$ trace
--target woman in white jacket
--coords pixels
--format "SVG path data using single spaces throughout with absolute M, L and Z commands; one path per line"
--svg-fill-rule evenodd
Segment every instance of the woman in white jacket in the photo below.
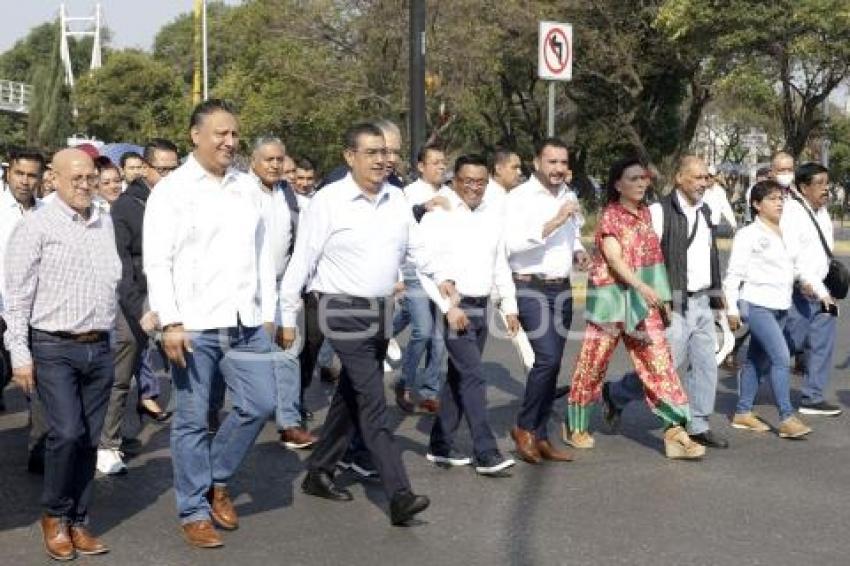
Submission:
M 751 191 L 750 204 L 756 221 L 738 231 L 734 239 L 726 277 L 723 285 L 727 303 L 729 324 L 733 331 L 740 327 L 742 318 L 750 326 L 751 340 L 746 360 L 739 374 L 739 397 L 732 422 L 732 427 L 760 432 L 769 431 L 770 427 L 752 412 L 761 377 L 768 376 L 772 387 L 779 414 L 778 435 L 784 438 L 800 438 L 812 430 L 796 417 L 790 399 L 790 354 L 783 332 L 791 302 L 794 274 L 793 259 L 783 242 L 779 224 L 784 204 L 784 191 L 777 182 L 769 180 L 757 183 Z

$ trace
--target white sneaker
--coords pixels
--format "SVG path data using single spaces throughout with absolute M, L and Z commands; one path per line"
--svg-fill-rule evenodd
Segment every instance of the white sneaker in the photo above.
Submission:
M 391 373 L 393 370 L 392 366 L 386 361 L 384 361 L 383 364 L 383 369 L 384 373 Z
M 117 475 L 127 473 L 127 468 L 122 459 L 120 451 L 113 449 L 98 449 L 97 454 L 97 470 L 106 475 Z
M 401 349 L 397 341 L 393 337 L 389 341 L 386 356 L 387 360 L 392 364 L 396 364 L 400 363 L 402 358 L 402 354 Z

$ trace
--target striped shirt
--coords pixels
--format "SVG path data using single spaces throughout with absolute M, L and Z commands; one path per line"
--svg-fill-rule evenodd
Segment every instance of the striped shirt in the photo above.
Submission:
M 93 207 L 91 216 L 87 221 L 57 197 L 48 205 L 27 216 L 15 228 L 8 242 L 5 265 L 6 310 L 4 314 L 8 329 L 5 335 L 6 347 L 10 352 L 14 368 L 32 364 L 28 343 L 29 326 L 40 331 L 78 333 L 110 330 L 114 326 L 117 304 L 117 286 L 121 276 L 121 263 L 117 254 L 111 218 Z

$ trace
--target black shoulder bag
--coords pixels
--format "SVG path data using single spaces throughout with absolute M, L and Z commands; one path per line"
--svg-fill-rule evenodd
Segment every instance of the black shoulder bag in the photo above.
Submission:
M 828 272 L 823 282 L 833 299 L 844 299 L 848 294 L 848 289 L 850 286 L 850 273 L 845 265 L 840 261 L 835 258 L 832 252 L 829 248 L 825 238 L 817 221 L 813 214 L 801 199 L 795 195 L 791 195 L 795 200 L 801 204 L 816 228 L 821 243 L 829 261 L 829 267 Z

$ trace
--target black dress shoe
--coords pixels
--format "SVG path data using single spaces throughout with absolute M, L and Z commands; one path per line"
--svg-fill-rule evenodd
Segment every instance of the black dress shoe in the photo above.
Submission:
M 390 504 L 390 517 L 392 525 L 399 526 L 405 524 L 417 514 L 425 510 L 430 505 L 430 501 L 427 496 L 413 494 L 410 490 L 400 490 L 395 493 L 392 498 Z
M 335 501 L 351 501 L 353 498 L 352 494 L 347 490 L 336 486 L 331 476 L 326 472 L 319 470 L 309 470 L 302 484 L 302 491 L 307 494 Z
M 729 448 L 729 443 L 727 439 L 715 433 L 711 430 L 708 430 L 702 433 L 691 435 L 689 435 L 692 440 L 706 447 L 724 449 Z
M 557 387 L 555 393 L 555 397 L 556 399 L 568 396 L 570 394 L 571 386 L 566 384 L 565 386 Z

